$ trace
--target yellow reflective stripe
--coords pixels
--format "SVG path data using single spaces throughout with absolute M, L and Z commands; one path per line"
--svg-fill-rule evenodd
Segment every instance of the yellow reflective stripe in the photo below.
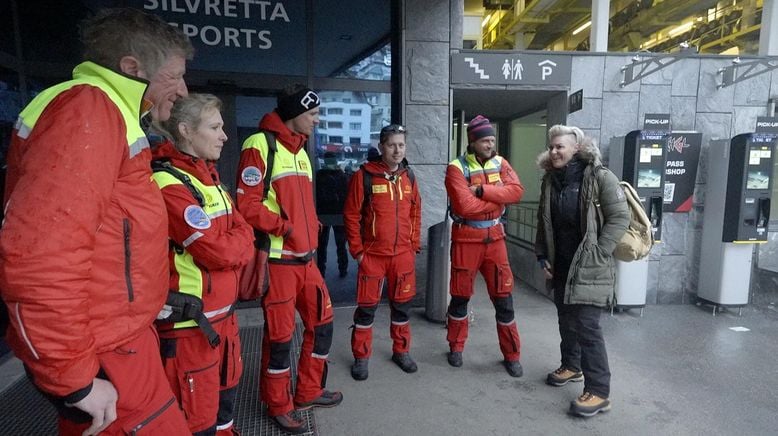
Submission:
M 295 171 L 289 171 L 281 173 L 276 173 L 274 170 L 274 174 L 271 178 L 271 183 L 274 182 L 278 181 L 280 179 L 292 176 L 299 176 L 299 173 Z
M 174 265 L 179 277 L 178 283 L 179 292 L 202 298 L 203 286 L 203 282 L 202 273 L 199 268 L 195 265 L 193 257 L 186 251 L 181 254 L 176 253 L 174 257 Z M 190 320 L 173 324 L 175 329 L 194 327 L 197 325 L 194 320 Z
M 173 167 L 178 171 L 188 176 L 193 185 L 202 195 L 206 203 L 203 209 L 210 218 L 214 218 L 232 213 L 232 203 L 227 200 L 227 193 L 222 192 L 218 186 L 212 185 L 204 185 L 201 181 L 191 174 L 177 167 Z M 171 174 L 163 171 L 153 173 L 153 177 L 161 190 L 172 184 L 184 185 L 181 181 Z
M 140 110 L 142 98 L 147 85 L 142 82 L 134 80 L 91 62 L 84 62 L 73 69 L 73 79 L 48 88 L 37 95 L 33 100 L 20 114 L 17 123 L 22 138 L 27 138 L 42 114 L 49 104 L 61 93 L 79 85 L 87 85 L 95 87 L 103 91 L 119 110 L 124 120 L 126 131 L 126 140 L 131 158 L 148 146 L 148 142 L 140 124 Z

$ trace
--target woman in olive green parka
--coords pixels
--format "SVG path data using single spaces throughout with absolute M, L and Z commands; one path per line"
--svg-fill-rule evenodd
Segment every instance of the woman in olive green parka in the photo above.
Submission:
M 615 273 L 613 250 L 625 232 L 630 220 L 630 212 L 623 192 L 615 175 L 602 165 L 599 150 L 593 140 L 576 127 L 556 125 L 549 129 L 549 148 L 538 157 L 538 164 L 545 173 L 542 181 L 535 249 L 540 266 L 552 286 L 559 319 L 561 367 L 547 375 L 547 383 L 554 386 L 585 380 L 583 394 L 571 403 L 570 413 L 582 416 L 591 416 L 610 409 L 610 374 L 604 340 L 598 323 L 602 308 L 612 303 L 614 291 Z

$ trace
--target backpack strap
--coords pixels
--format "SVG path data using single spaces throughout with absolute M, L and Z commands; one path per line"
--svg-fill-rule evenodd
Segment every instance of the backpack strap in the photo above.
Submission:
M 372 191 L 372 174 L 365 169 L 363 164 L 360 168 L 363 174 L 363 201 L 361 210 L 363 214 L 370 203 L 371 199 Z
M 277 146 L 274 133 L 265 130 L 261 132 L 264 134 L 268 147 L 268 151 L 265 166 L 265 174 L 263 182 L 263 192 L 262 201 L 266 200 L 268 196 L 274 164 L 274 158 L 277 151 Z
M 372 174 L 365 169 L 363 164 L 360 168 L 363 172 L 363 198 L 362 211 L 365 211 L 371 200 L 372 190 Z M 407 173 L 412 186 L 416 185 L 415 184 L 415 174 L 410 166 L 406 166 Z
M 190 178 L 190 177 L 177 169 L 167 160 L 154 160 L 151 165 L 153 172 L 164 172 L 174 177 L 182 183 L 190 192 L 201 208 L 205 206 L 205 201 L 201 192 L 195 187 Z
M 469 186 L 471 182 L 469 165 L 467 162 L 465 155 L 460 155 L 458 158 L 462 168 L 463 174 L 468 184 Z

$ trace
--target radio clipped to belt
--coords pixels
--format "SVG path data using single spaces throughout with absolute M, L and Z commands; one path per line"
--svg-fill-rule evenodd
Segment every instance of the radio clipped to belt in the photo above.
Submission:
M 206 317 L 203 311 L 203 303 L 201 299 L 193 295 L 170 291 L 166 301 L 157 317 L 157 322 L 162 323 L 175 323 L 193 320 L 205 335 L 211 347 L 214 348 L 218 347 L 220 343 L 220 337 Z

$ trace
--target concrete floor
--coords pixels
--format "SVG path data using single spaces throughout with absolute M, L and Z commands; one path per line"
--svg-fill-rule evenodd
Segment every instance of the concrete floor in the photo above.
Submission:
M 778 311 L 747 306 L 740 317 L 735 310 L 713 316 L 708 308 L 691 305 L 648 306 L 642 319 L 636 310 L 602 317 L 612 372 L 612 411 L 587 419 L 571 417 L 566 414 L 570 401 L 580 394 L 581 382 L 557 388 L 544 385 L 545 374 L 559 365 L 558 338 L 555 309 L 548 299 L 519 283 L 515 291 L 515 308 L 522 341 L 523 378 L 510 378 L 500 363 L 493 311 L 480 279 L 472 305 L 474 318 L 464 356 L 463 368 L 451 368 L 446 361 L 445 327 L 425 320 L 420 309 L 412 313 L 413 338 L 412 353 L 420 368 L 416 374 L 405 374 L 390 361 L 389 310 L 385 304 L 378 309 L 374 331 L 374 349 L 368 381 L 356 382 L 350 376 L 351 354 L 349 342 L 353 307 L 335 308 L 335 333 L 330 358 L 328 388 L 342 390 L 346 399 L 338 408 L 315 411 L 320 435 L 553 435 L 576 434 L 617 435 L 778 435 Z M 15 358 L 0 366 L 0 388 L 21 376 L 21 367 Z M 259 307 L 239 310 L 242 326 L 255 325 L 262 321 Z M 751 330 L 739 333 L 730 327 L 745 327 Z
M 580 434 L 625 435 L 778 435 L 778 368 L 775 357 L 778 353 L 778 312 L 746 308 L 739 318 L 736 312 L 723 312 L 714 317 L 708 308 L 686 305 L 649 306 L 641 319 L 637 310 L 611 315 L 604 313 L 602 319 L 612 372 L 612 411 L 586 420 L 566 415 L 570 401 L 580 394 L 582 383 L 572 383 L 562 387 L 549 387 L 544 382 L 547 373 L 559 365 L 558 336 L 555 308 L 548 299 L 520 285 L 516 289 L 515 308 L 522 341 L 523 378 L 510 378 L 500 363 L 493 311 L 482 282 L 473 300 L 474 318 L 461 369 L 448 366 L 446 359 L 447 346 L 444 326 L 426 321 L 420 312 L 414 312 L 412 354 L 421 368 L 414 374 L 405 374 L 390 361 L 391 345 L 388 330 L 388 306 L 379 308 L 374 329 L 374 349 L 368 381 L 356 382 L 350 376 L 351 355 L 349 343 L 352 308 L 335 309 L 335 335 L 330 358 L 328 388 L 343 390 L 345 400 L 339 407 L 315 412 L 321 435 L 485 435 L 494 434 L 545 435 Z M 732 331 L 730 327 L 747 327 L 747 332 Z

